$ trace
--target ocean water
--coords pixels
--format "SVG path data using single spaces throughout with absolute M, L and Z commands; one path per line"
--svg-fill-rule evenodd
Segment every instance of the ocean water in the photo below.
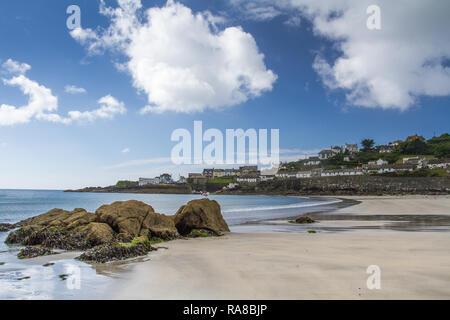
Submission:
M 21 261 L 16 256 L 21 247 L 15 246 L 9 246 L 4 243 L 8 233 L 0 233 L 0 299 L 101 299 L 102 293 L 107 287 L 111 276 L 100 273 L 89 265 L 75 260 L 71 256 L 66 259 L 58 255 L 50 257 Z M 102 205 L 117 201 L 138 200 L 151 205 L 157 212 L 169 215 L 175 214 L 180 207 L 191 200 L 203 198 L 198 195 L 165 195 L 90 193 L 65 193 L 61 191 L 13 190 L 0 190 L 0 223 L 15 223 L 22 220 L 48 211 L 54 208 L 69 210 L 80 208 L 93 212 Z M 223 216 L 230 226 L 231 231 L 239 231 L 245 223 L 295 216 L 308 211 L 320 210 L 331 204 L 340 201 L 330 198 L 313 199 L 301 197 L 261 196 L 241 196 L 222 195 L 208 197 L 217 201 L 221 206 Z M 53 258 L 54 265 L 47 268 L 43 264 Z M 69 278 L 64 280 L 59 277 L 63 274 L 68 274 Z

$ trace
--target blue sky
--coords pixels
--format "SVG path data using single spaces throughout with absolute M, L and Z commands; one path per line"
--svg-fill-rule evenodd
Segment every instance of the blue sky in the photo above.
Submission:
M 426 19 L 442 11 L 443 2 L 432 1 L 421 22 L 428 27 L 416 26 L 406 31 L 390 19 L 397 8 L 390 4 L 381 5 L 384 27 L 375 34 L 365 30 L 367 42 L 373 41 L 373 51 L 367 49 L 352 25 L 346 26 L 346 14 L 355 14 L 341 1 L 343 16 L 335 25 L 320 25 L 320 18 L 330 16 L 329 8 L 319 6 L 305 9 L 295 5 L 296 1 L 283 1 L 274 6 L 265 1 L 192 1 L 170 2 L 167 6 L 180 6 L 173 12 L 172 31 L 165 35 L 175 41 L 167 49 L 171 59 L 163 62 L 177 64 L 202 63 L 198 54 L 211 51 L 189 51 L 196 39 L 189 38 L 189 22 L 182 22 L 183 14 L 190 17 L 186 9 L 191 9 L 194 15 L 200 13 L 211 24 L 206 43 L 217 50 L 236 45 L 238 39 L 244 39 L 241 46 L 235 47 L 243 53 L 233 61 L 238 67 L 219 68 L 226 56 L 215 53 L 211 60 L 217 64 L 218 72 L 231 76 L 244 66 L 254 65 L 248 76 L 243 101 L 237 102 L 225 93 L 230 89 L 240 92 L 241 88 L 220 82 L 222 78 L 203 69 L 193 74 L 208 83 L 216 91 L 209 99 L 204 98 L 204 91 L 195 84 L 187 88 L 170 86 L 175 79 L 168 77 L 169 87 L 163 87 L 158 80 L 168 72 L 155 73 L 155 64 L 141 63 L 146 58 L 158 59 L 165 52 L 153 55 L 147 50 L 165 49 L 153 38 L 145 38 L 130 49 L 128 39 L 106 44 L 105 31 L 111 24 L 111 17 L 99 13 L 100 1 L 45 1 L 5 0 L 0 2 L 0 63 L 3 67 L 0 86 L 0 107 L 11 106 L 17 109 L 28 104 L 28 96 L 16 85 L 10 85 L 5 82 L 15 77 L 22 77 L 51 90 L 51 96 L 57 97 L 57 109 L 47 112 L 60 117 L 52 122 L 36 113 L 23 122 L 11 123 L 10 114 L 0 111 L 0 188 L 38 188 L 59 189 L 112 184 L 121 179 L 136 179 L 142 176 L 153 176 L 163 171 L 182 175 L 194 168 L 175 166 L 166 161 L 174 144 L 170 139 L 172 131 L 178 128 L 192 129 L 194 120 L 202 120 L 205 128 L 269 128 L 280 129 L 280 147 L 289 151 L 284 156 L 294 158 L 334 144 L 358 143 L 364 138 L 373 138 L 379 145 L 416 133 L 429 137 L 449 131 L 450 108 L 448 59 L 450 51 L 447 37 L 434 31 L 433 22 L 440 31 L 446 19 Z M 72 34 L 66 27 L 66 9 L 73 3 L 81 8 L 81 27 L 83 32 L 92 31 L 91 36 L 83 37 Z M 135 29 L 147 30 L 145 9 L 166 6 L 166 1 L 145 1 L 137 12 L 141 20 Z M 421 47 L 395 41 L 395 36 L 404 39 L 408 32 L 418 37 Z M 134 60 L 141 66 L 138 71 L 120 69 L 117 64 Z M 229 28 L 238 27 L 229 39 L 209 38 Z M 361 72 L 371 68 L 370 55 L 380 49 L 373 74 Z M 186 30 L 187 37 L 177 40 L 179 33 L 175 32 L 178 20 Z M 25 63 L 31 68 L 25 72 L 7 69 L 14 62 L 16 66 Z M 164 33 L 164 19 L 152 28 L 152 34 Z M 64 88 L 70 85 L 85 89 L 84 93 L 68 93 Z M 383 55 L 383 48 L 394 48 L 394 41 L 400 48 Z M 388 81 L 394 81 L 394 89 L 381 90 Z M 109 114 L 103 116 L 96 112 L 106 105 Z M 367 15 L 361 3 L 361 21 L 365 23 Z M 107 1 L 105 7 L 118 8 L 116 1 Z M 81 118 L 69 116 L 68 111 L 80 111 Z M 99 52 L 92 52 L 88 47 L 93 44 L 99 46 Z M 424 63 L 434 63 L 433 68 L 423 70 Z M 114 98 L 102 104 L 98 100 L 108 96 Z M 152 111 L 142 115 L 142 109 L 150 105 Z M 442 37 L 433 42 L 428 33 Z M 192 97 L 187 98 L 179 92 L 192 92 Z M 154 11 L 155 20 L 165 11 Z M 406 47 L 405 63 L 400 53 Z M 341 66 L 338 62 L 341 57 L 346 61 Z M 422 8 L 412 8 L 411 14 Z M 355 61 L 361 64 L 354 70 Z M 149 80 L 147 74 L 155 74 Z

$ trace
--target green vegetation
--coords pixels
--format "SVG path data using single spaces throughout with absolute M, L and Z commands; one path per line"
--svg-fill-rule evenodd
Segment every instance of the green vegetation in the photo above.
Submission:
M 309 235 L 310 234 L 313 234 L 318 233 L 314 230 L 308 230 Z
M 117 188 L 124 188 L 137 187 L 139 186 L 139 182 L 135 181 L 128 181 L 124 180 L 126 181 L 118 181 L 116 185 L 114 186 Z
M 426 158 L 450 158 L 450 135 L 446 133 L 440 136 L 426 140 L 419 136 L 408 141 L 402 142 L 390 153 L 381 153 L 374 147 L 375 143 L 373 139 L 364 139 L 361 143 L 362 147 L 361 152 L 351 155 L 347 152 L 339 154 L 322 162 L 321 166 L 304 166 L 304 161 L 300 160 L 283 164 L 281 171 L 289 171 L 293 172 L 300 171 L 307 171 L 316 168 L 321 167 L 327 170 L 339 169 L 343 167 L 350 168 L 358 167 L 371 161 L 382 159 L 386 161 L 390 164 L 398 163 L 402 163 L 403 158 L 417 157 Z M 443 173 L 433 171 L 417 173 L 421 176 L 443 176 Z M 408 173 L 403 174 L 407 175 Z
M 188 237 L 197 238 L 201 237 L 203 238 L 211 236 L 212 235 L 205 230 L 195 229 L 194 229 L 189 233 Z
M 361 144 L 363 148 L 364 151 L 368 151 L 372 150 L 375 145 L 375 141 L 372 139 L 366 139 L 362 140 Z
M 223 177 L 221 178 L 208 179 L 207 183 L 214 184 L 228 184 L 236 181 L 234 177 Z
M 119 243 L 119 246 L 122 247 L 130 248 L 135 247 L 141 245 L 150 246 L 154 244 L 160 243 L 164 241 L 163 239 L 155 237 L 151 238 L 149 238 L 146 236 L 141 236 L 139 237 L 135 237 L 131 242 L 125 243 Z

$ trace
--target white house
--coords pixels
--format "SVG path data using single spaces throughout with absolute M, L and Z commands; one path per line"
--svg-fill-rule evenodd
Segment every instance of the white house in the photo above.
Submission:
M 312 172 L 310 171 L 301 171 L 296 173 L 296 178 L 300 179 L 301 178 L 311 178 L 312 176 Z
M 276 175 L 277 178 L 296 178 L 296 173 L 294 172 L 278 172 Z
M 344 149 L 346 150 L 344 151 L 347 151 L 351 153 L 357 153 L 359 152 L 359 148 L 357 144 L 346 144 Z
M 387 163 L 389 162 L 382 159 L 379 159 L 375 161 L 371 161 L 367 163 L 371 166 L 381 166 L 389 164 Z
M 139 178 L 139 186 L 150 185 L 159 185 L 160 183 L 160 178 L 158 177 L 154 178 Z
M 241 176 L 243 177 L 238 177 L 237 180 L 238 183 L 257 183 L 259 182 L 259 178 L 258 177 L 248 176 Z
M 335 154 L 335 152 L 331 150 L 323 150 L 319 152 L 319 157 L 321 160 L 325 160 L 330 158 L 334 156 Z
M 343 176 L 349 176 L 362 175 L 365 173 L 361 170 L 357 169 L 339 169 L 337 170 L 324 170 L 321 175 L 323 176 L 321 177 Z
M 307 166 L 315 166 L 320 165 L 321 161 L 319 157 L 310 157 L 309 159 L 305 160 L 304 165 Z
M 274 180 L 275 176 L 276 175 L 261 175 L 260 177 L 260 181 L 269 181 Z

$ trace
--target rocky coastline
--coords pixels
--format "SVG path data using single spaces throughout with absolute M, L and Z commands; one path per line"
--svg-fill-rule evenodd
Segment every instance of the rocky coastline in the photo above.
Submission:
M 149 205 L 139 201 L 115 202 L 111 204 L 102 206 L 93 213 L 88 212 L 84 209 L 77 209 L 70 211 L 59 209 L 53 209 L 48 212 L 19 222 L 13 225 L 9 224 L 2 224 L 0 231 L 5 232 L 12 230 L 5 241 L 8 245 L 19 245 L 26 246 L 18 254 L 19 259 L 33 258 L 39 256 L 57 254 L 56 250 L 77 251 L 84 251 L 77 259 L 87 262 L 98 263 L 103 263 L 116 260 L 122 260 L 145 255 L 151 251 L 157 250 L 154 244 L 184 237 L 195 237 L 218 236 L 230 231 L 222 215 L 220 206 L 216 201 L 205 199 L 192 201 L 181 207 L 173 217 L 158 213 Z

